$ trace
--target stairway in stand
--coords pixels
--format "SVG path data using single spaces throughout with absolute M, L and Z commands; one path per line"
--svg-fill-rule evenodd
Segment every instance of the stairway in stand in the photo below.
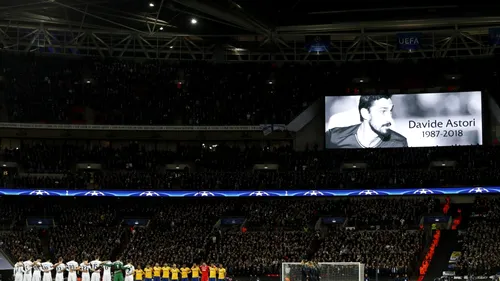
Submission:
M 41 243 L 44 256 L 45 257 L 51 257 L 51 254 L 49 246 L 49 237 L 50 237 L 48 229 L 41 229 L 39 233 L 39 236 Z M 38 257 L 41 258 L 44 260 L 43 257 Z M 37 258 L 36 256 L 35 258 Z
M 110 258 L 113 260 L 119 259 L 123 255 L 125 250 L 126 250 L 129 243 L 131 239 L 131 230 L 127 227 L 126 227 L 122 230 L 122 234 L 120 238 L 120 243 L 112 252 Z
M 446 270 L 448 266 L 448 262 L 451 254 L 456 249 L 458 242 L 458 230 L 441 230 L 441 235 L 439 243 L 436 248 L 435 253 L 430 264 L 427 272 L 423 281 L 433 281 L 434 279 L 442 276 L 442 272 Z
M 312 259 L 316 253 L 320 248 L 323 241 L 321 240 L 319 236 L 315 236 L 314 239 L 311 240 L 309 246 L 307 253 L 307 259 Z
M 0 89 L 0 104 L 1 102 L 0 111 L 0 122 L 7 122 L 9 121 L 8 114 L 7 102 L 6 101 L 5 94 L 4 90 Z

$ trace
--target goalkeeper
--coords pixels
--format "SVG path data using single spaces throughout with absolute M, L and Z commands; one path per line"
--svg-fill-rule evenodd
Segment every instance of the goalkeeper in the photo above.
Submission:
M 123 262 L 122 262 L 119 260 L 116 261 L 112 263 L 104 264 L 102 265 L 111 267 L 111 268 L 113 272 L 113 280 L 116 281 L 124 281 L 123 273 L 124 267 Z
M 313 263 L 313 266 L 315 274 L 315 280 L 318 281 L 319 281 L 321 275 L 320 266 L 315 260 Z
M 309 281 L 319 281 L 319 271 L 315 264 L 311 261 L 309 261 L 307 265 L 309 268 Z
M 301 263 L 301 277 L 302 275 L 301 281 L 310 281 L 310 269 L 306 261 L 304 259 Z

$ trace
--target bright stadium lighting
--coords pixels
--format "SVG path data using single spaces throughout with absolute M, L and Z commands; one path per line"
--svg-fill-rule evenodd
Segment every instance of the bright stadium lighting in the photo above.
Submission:
M 191 24 L 197 24 L 197 20 L 194 18 L 191 19 Z

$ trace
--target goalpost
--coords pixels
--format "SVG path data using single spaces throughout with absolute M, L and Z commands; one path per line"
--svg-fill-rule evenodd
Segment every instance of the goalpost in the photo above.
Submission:
M 319 273 L 322 281 L 364 281 L 364 264 L 357 262 L 319 262 Z M 292 262 L 288 263 L 286 262 L 282 264 L 281 281 L 303 281 L 302 271 L 303 265 L 298 262 Z

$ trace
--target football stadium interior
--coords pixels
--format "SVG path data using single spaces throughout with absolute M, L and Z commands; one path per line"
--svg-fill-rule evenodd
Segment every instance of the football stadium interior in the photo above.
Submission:
M 0 281 L 123 281 L 298 281 L 369 281 L 498 280 L 500 269 L 499 235 L 500 229 L 500 81 L 499 73 L 500 11 L 497 4 L 397 4 L 379 0 L 368 2 L 225 0 L 1 0 L 0 9 Z

